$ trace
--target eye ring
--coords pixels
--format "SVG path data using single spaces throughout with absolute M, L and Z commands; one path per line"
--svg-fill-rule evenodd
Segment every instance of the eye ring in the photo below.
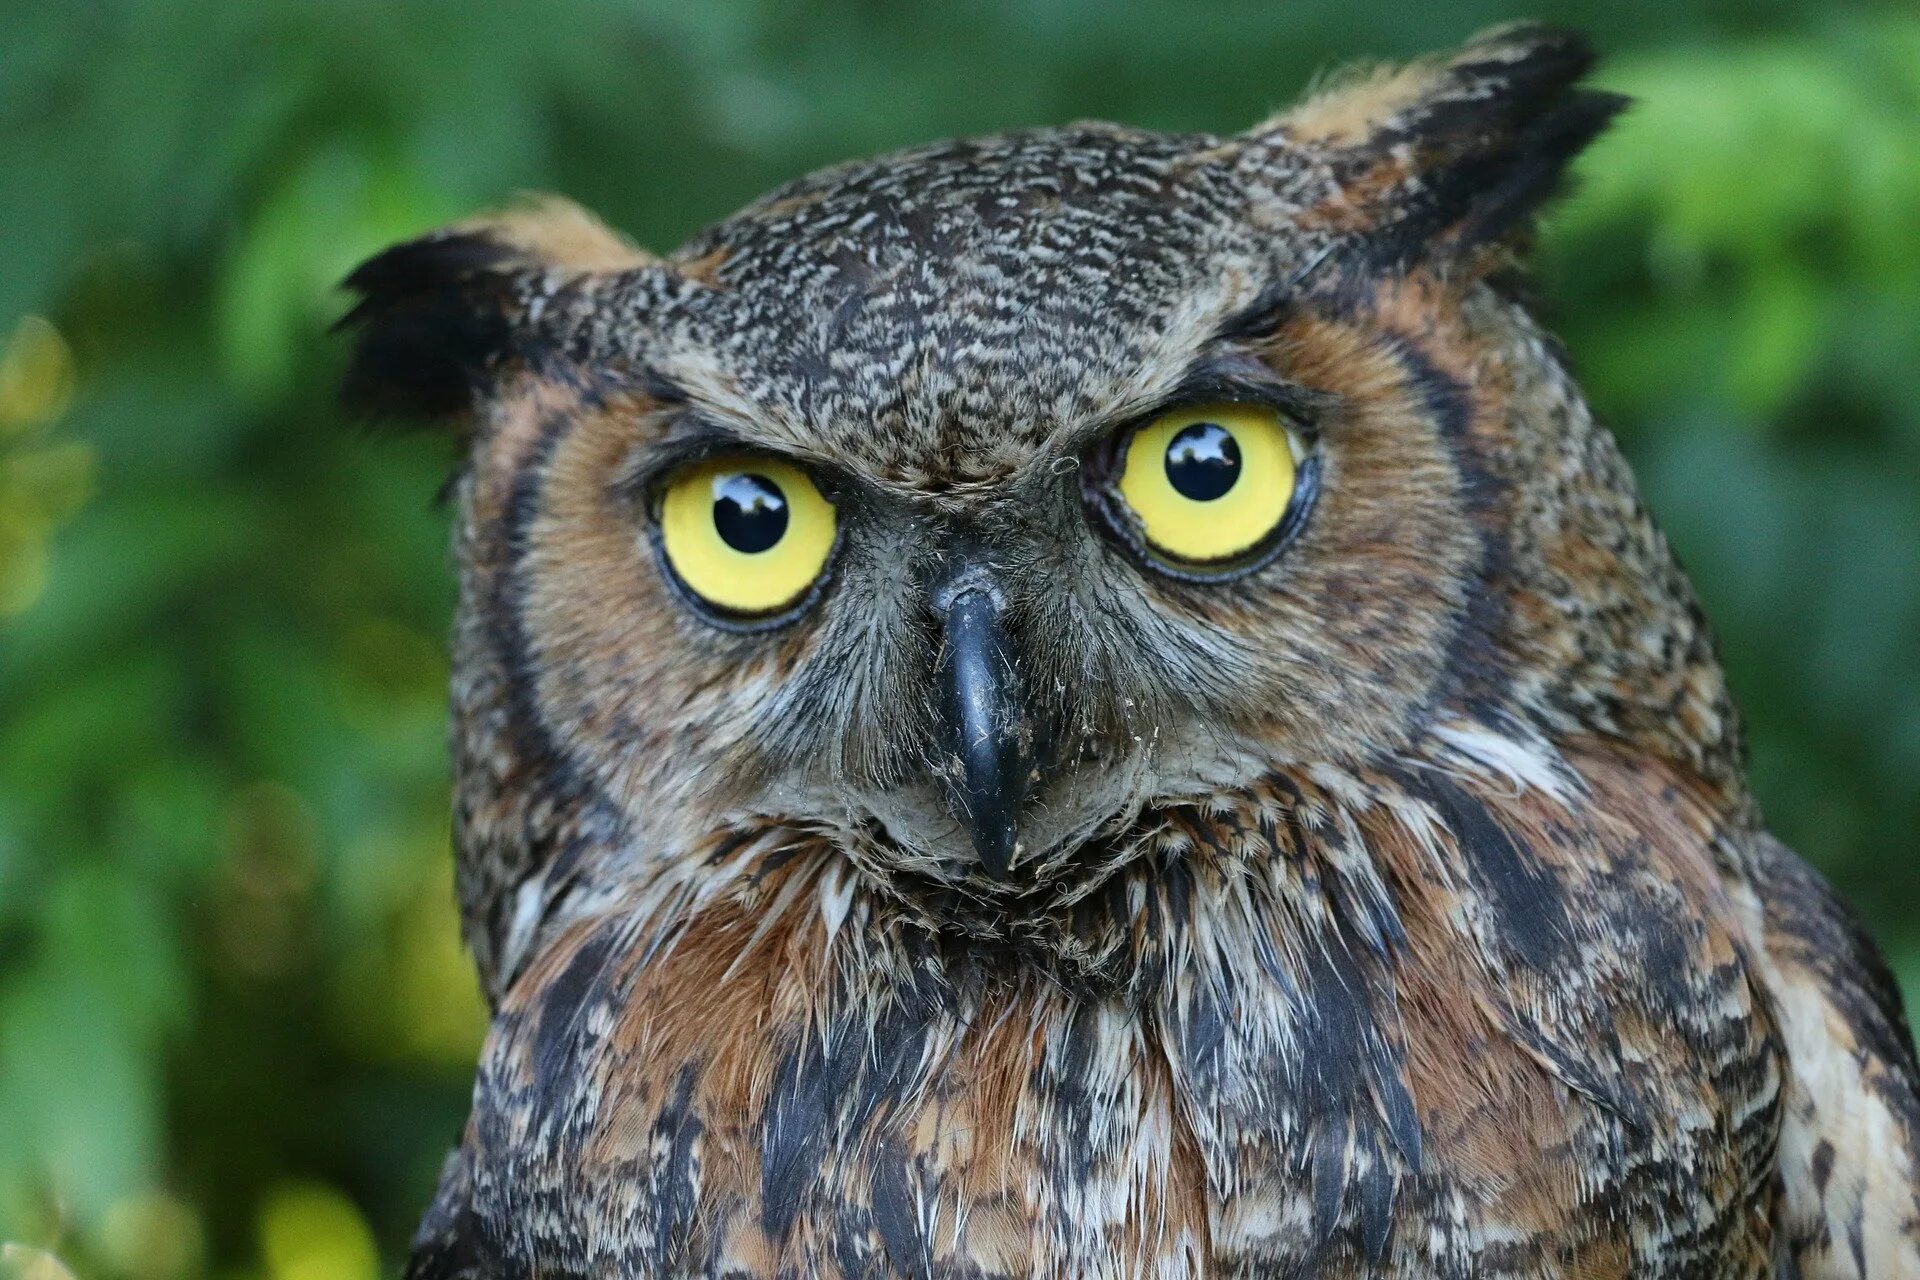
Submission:
M 814 605 L 827 585 L 840 538 L 837 508 L 810 474 L 793 463 L 771 456 L 727 455 L 697 459 L 668 473 L 650 495 L 647 533 L 660 573 L 682 603 L 707 623 L 725 631 L 745 634 L 773 630 L 790 623 Z
M 1100 527 L 1139 563 L 1162 576 L 1186 583 L 1214 584 L 1240 579 L 1267 566 L 1295 540 L 1315 507 L 1322 475 L 1321 457 L 1303 439 L 1292 418 L 1268 402 L 1194 404 L 1169 410 L 1108 436 L 1082 470 L 1084 496 Z M 1147 512 L 1136 510 L 1130 494 Z M 1188 545 L 1197 554 L 1179 554 Z

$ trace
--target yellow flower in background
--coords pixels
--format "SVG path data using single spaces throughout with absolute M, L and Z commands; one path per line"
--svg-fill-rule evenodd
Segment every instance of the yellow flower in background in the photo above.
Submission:
M 73 1272 L 51 1253 L 21 1244 L 0 1244 L 0 1280 L 75 1280 Z
M 188 1200 L 157 1190 L 147 1190 L 121 1199 L 108 1210 L 97 1241 L 102 1255 L 118 1273 L 144 1280 L 181 1280 L 200 1271 L 204 1253 L 204 1228 L 198 1212 Z
M 470 1070 L 478 1055 L 488 1020 L 471 962 L 462 943 L 452 880 L 452 857 L 447 826 L 443 823 L 423 829 L 379 837 L 357 855 L 409 869 L 395 881 L 381 924 L 339 965 L 330 994 L 335 1024 L 343 1039 L 370 1061 Z
M 74 361 L 68 344 L 52 323 L 37 315 L 22 317 L 0 352 L 0 434 L 11 435 L 59 421 L 71 403 L 74 383 Z
M 0 349 L 0 618 L 22 614 L 39 599 L 46 585 L 49 560 L 47 542 L 54 528 L 78 510 L 92 492 L 96 459 L 92 447 L 81 443 L 31 443 L 35 432 L 59 422 L 72 403 L 75 376 L 71 349 L 57 329 L 46 319 L 31 315 L 21 319 Z
M 377 1246 L 362 1215 L 353 1203 L 335 1189 L 316 1183 L 289 1183 L 280 1185 L 267 1196 L 259 1212 L 258 1231 L 262 1257 L 269 1280 L 375 1280 L 379 1273 Z

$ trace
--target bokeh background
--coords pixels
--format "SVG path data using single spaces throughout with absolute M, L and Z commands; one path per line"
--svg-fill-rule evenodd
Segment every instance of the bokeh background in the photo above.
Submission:
M 535 5 L 355 0 L 0 0 L 0 1237 L 55 1249 L 81 1277 L 360 1280 L 393 1271 L 461 1117 L 483 1017 L 455 933 L 449 877 L 443 640 L 452 596 L 435 491 L 451 459 L 444 439 L 360 431 L 334 409 L 336 280 L 368 251 L 529 188 L 567 192 L 658 249 L 816 164 L 951 134 L 1098 116 L 1175 129 L 1233 130 L 1257 120 L 1334 62 L 1421 52 L 1527 11 L 1483 0 L 1254 2 L 561 0 Z M 1920 13 L 1809 0 L 1588 0 L 1537 4 L 1530 13 L 1587 27 L 1611 57 L 1602 79 L 1641 101 L 1583 165 L 1583 187 L 1546 228 L 1539 271 L 1550 309 L 1707 601 L 1752 725 L 1754 781 L 1776 828 L 1839 883 L 1883 941 L 1911 993 L 1920 983 Z

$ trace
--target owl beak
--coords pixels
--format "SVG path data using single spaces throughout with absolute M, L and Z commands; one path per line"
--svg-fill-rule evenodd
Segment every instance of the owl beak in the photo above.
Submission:
M 1019 684 L 995 593 L 987 585 L 963 581 L 948 597 L 944 610 L 945 640 L 939 670 L 946 758 L 940 771 L 950 811 L 966 826 L 983 867 L 995 879 L 1004 879 L 1017 849 L 1017 823 L 1030 768 Z

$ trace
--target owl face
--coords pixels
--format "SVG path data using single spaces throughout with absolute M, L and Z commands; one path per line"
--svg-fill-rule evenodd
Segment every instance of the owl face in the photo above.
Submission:
M 604 801 L 638 859 L 661 857 L 749 817 L 824 833 L 877 880 L 989 901 L 1085 880 L 1121 861 L 1151 812 L 1248 783 L 1277 766 L 1388 756 L 1467 706 L 1526 727 L 1622 703 L 1606 686 L 1640 677 L 1586 661 L 1610 628 L 1670 624 L 1685 595 L 1644 583 L 1631 486 L 1596 434 L 1523 313 L 1486 282 L 1522 221 L 1618 102 L 1567 88 L 1585 56 L 1523 42 L 1343 88 L 1244 136 L 1162 135 L 1091 125 L 951 143 L 824 171 L 779 190 L 660 261 L 626 248 L 574 210 L 552 205 L 405 245 L 361 269 L 359 388 L 377 401 L 463 413 L 472 423 L 463 498 L 463 662 L 490 674 L 474 704 L 518 723 L 518 751 Z M 1612 615 L 1550 589 L 1576 562 L 1585 583 L 1622 583 Z M 1570 484 L 1588 499 L 1588 515 L 1546 520 Z

